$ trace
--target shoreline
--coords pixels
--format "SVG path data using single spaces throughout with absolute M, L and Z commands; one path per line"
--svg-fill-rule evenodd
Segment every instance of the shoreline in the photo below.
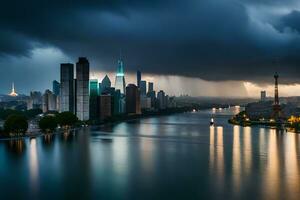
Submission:
M 236 125 L 244 127 L 261 127 L 271 129 L 283 130 L 298 134 L 300 134 L 300 131 L 290 126 L 289 127 L 289 123 L 286 123 L 278 124 L 274 122 L 269 122 L 251 121 L 235 121 L 231 119 L 229 119 L 228 122 L 229 124 Z
M 94 124 L 88 125 L 88 127 L 93 128 L 102 127 L 102 126 L 118 124 L 119 123 L 132 121 L 136 120 L 149 118 L 154 117 L 165 116 L 178 114 L 192 111 L 192 109 L 189 109 L 185 108 L 181 110 L 172 111 L 168 110 L 164 112 L 154 112 L 146 113 L 139 115 L 129 115 L 114 119 L 111 119 L 107 121 L 102 122 L 98 124 Z M 62 134 L 65 132 L 61 129 L 59 129 L 52 133 L 44 133 L 40 131 L 32 132 L 28 134 L 21 136 L 7 137 L 3 136 L 0 137 L 0 141 L 17 140 L 29 138 L 34 137 L 38 137 L 48 135 L 55 135 Z M 78 126 L 80 127 L 75 127 L 67 131 L 69 131 L 69 132 L 77 130 L 78 130 L 85 127 L 82 126 Z M 200 110 L 206 110 L 204 109 L 197 109 Z

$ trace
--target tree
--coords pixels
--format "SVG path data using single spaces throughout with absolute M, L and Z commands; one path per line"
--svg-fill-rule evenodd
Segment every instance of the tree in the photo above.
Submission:
M 62 127 L 67 128 L 74 126 L 78 121 L 78 118 L 71 112 L 64 112 L 60 113 L 56 116 L 58 124 Z
M 21 115 L 13 114 L 14 115 L 10 115 L 6 120 L 4 124 L 4 130 L 10 135 L 15 135 L 19 136 L 25 134 L 28 128 L 28 124 L 27 119 L 25 116 Z
M 42 118 L 39 122 L 39 127 L 42 131 L 42 132 L 46 133 L 50 133 L 54 132 L 57 127 L 57 121 L 56 117 L 52 116 L 46 116 Z

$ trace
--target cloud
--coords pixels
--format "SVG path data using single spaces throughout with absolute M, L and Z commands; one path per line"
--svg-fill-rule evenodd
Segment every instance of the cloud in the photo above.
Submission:
M 127 1 L 123 0 L 105 1 L 57 1 L 7 1 L 0 9 L 0 55 L 27 56 L 36 48 L 56 48 L 75 61 L 77 56 L 87 56 L 93 63 L 92 68 L 96 70 L 114 71 L 120 48 L 126 64 L 126 70 L 133 72 L 138 68 L 146 73 L 168 75 L 175 75 L 200 78 L 208 81 L 241 80 L 260 82 L 272 82 L 272 75 L 276 70 L 282 75 L 284 83 L 294 83 L 299 82 L 299 32 L 298 15 L 296 11 L 292 12 L 292 7 L 298 4 L 295 0 L 281 1 L 216 0 L 162 1 Z M 292 13 L 286 16 L 279 12 L 274 12 L 283 6 Z M 264 7 L 256 12 L 251 12 L 251 8 Z M 268 9 L 273 11 L 268 14 L 262 14 Z M 290 31 L 285 28 L 278 29 L 279 25 L 283 27 L 289 27 Z

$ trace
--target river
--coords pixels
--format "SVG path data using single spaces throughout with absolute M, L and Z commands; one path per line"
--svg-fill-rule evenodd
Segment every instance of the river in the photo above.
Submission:
M 235 107 L 231 110 L 203 111 L 142 119 L 94 128 L 87 127 L 68 134 L 27 138 L 22 140 L 0 141 L 0 183 L 1 199 L 128 199 L 296 199 L 300 199 L 300 134 L 286 132 L 282 133 L 275 130 L 261 127 L 244 127 L 234 126 L 227 123 L 228 118 L 235 112 Z M 215 126 L 210 128 L 209 124 L 212 113 L 215 117 Z

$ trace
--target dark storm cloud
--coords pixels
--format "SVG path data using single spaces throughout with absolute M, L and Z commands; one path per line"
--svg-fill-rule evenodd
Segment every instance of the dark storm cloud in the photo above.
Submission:
M 118 56 L 121 47 L 126 64 L 126 69 L 132 71 L 140 68 L 143 72 L 198 77 L 208 80 L 247 80 L 264 82 L 266 76 L 271 76 L 276 70 L 286 77 L 286 82 L 299 82 L 298 74 L 300 42 L 298 32 L 297 16 L 291 8 L 291 13 L 286 16 L 280 16 L 280 22 L 276 24 L 260 22 L 259 16 L 255 16 L 249 12 L 249 7 L 262 5 L 280 9 L 281 1 L 218 0 L 186 1 L 175 0 L 171 1 L 127 1 L 123 0 L 107 1 L 56 1 L 10 1 L 0 8 L 0 54 L 23 55 L 28 55 L 31 50 L 37 46 L 52 46 L 60 49 L 66 54 L 74 58 L 83 55 L 95 61 L 94 67 L 109 70 L 115 70 L 114 63 Z M 290 0 L 285 3 L 292 7 L 297 1 Z M 287 31 L 283 28 L 277 28 L 282 27 L 290 27 L 293 31 Z

